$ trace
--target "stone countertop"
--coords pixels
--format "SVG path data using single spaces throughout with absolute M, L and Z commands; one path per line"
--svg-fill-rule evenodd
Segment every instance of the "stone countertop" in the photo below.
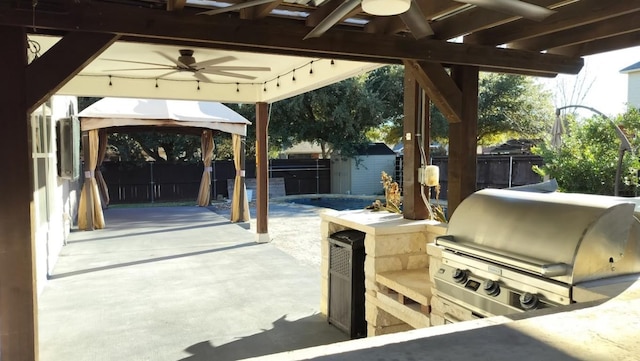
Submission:
M 335 211 L 329 210 L 319 214 L 323 220 L 335 223 L 370 234 L 375 235 L 395 234 L 408 233 L 419 231 L 426 226 L 432 226 L 442 229 L 442 235 L 446 230 L 446 225 L 433 220 L 412 220 L 406 219 L 400 214 L 392 213 L 385 211 L 357 210 L 351 211 Z
M 543 312 L 532 312 L 511 318 L 502 316 L 421 329 L 406 332 L 350 341 L 251 359 L 264 361 L 273 360 L 393 360 L 400 361 L 433 360 L 466 361 L 470 360 L 513 361 L 538 361 L 542 360 L 565 361 L 591 360 L 595 361 L 612 360 L 640 360 L 640 280 L 615 298 L 594 303 L 575 304 L 555 309 L 555 313 Z

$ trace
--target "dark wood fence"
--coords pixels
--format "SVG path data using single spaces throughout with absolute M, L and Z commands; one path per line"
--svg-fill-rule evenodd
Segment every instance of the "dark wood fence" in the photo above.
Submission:
M 528 155 L 478 155 L 476 179 L 477 185 L 477 189 L 492 188 L 506 188 L 510 187 L 537 183 L 542 181 L 541 177 L 532 170 L 533 165 L 543 166 L 543 162 L 542 158 L 538 156 Z M 431 158 L 433 164 L 439 166 L 441 190 L 441 199 L 446 199 L 448 180 L 448 158 L 445 156 L 435 156 Z M 396 172 L 395 179 L 402 185 L 402 157 L 396 158 Z
M 140 165 L 124 162 L 112 162 L 103 164 L 103 175 L 108 187 L 112 203 L 137 203 L 183 201 L 195 200 L 198 194 L 203 168 L 201 164 L 174 164 L 148 163 Z M 330 193 L 330 160 L 298 159 L 291 160 L 281 159 L 269 160 L 269 178 L 284 178 L 286 195 L 304 194 Z M 212 166 L 212 197 L 217 198 L 221 197 L 228 198 L 227 180 L 235 177 L 235 169 L 232 161 L 213 161 Z M 256 171 L 255 160 L 246 159 L 246 178 L 255 178 Z
M 103 174 L 109 190 L 112 203 L 137 203 L 183 201 L 196 200 L 203 169 L 201 164 L 173 164 L 151 163 L 140 165 L 124 162 L 104 163 Z M 331 193 L 330 160 L 298 159 L 275 159 L 269 161 L 269 169 L 268 173 L 270 178 L 284 178 L 286 195 L 307 194 L 322 194 Z M 532 165 L 543 165 L 541 157 L 526 155 L 497 155 L 485 156 L 478 156 L 477 189 L 490 188 L 503 188 L 540 182 L 540 177 L 532 171 Z M 212 198 L 228 198 L 227 181 L 235 177 L 235 170 L 232 161 L 213 161 L 212 166 Z M 446 200 L 447 180 L 447 157 L 435 156 L 432 164 L 440 166 L 441 198 Z M 255 178 L 256 173 L 255 160 L 249 159 L 246 162 L 246 178 Z M 402 179 L 402 157 L 398 157 L 395 178 L 401 185 Z

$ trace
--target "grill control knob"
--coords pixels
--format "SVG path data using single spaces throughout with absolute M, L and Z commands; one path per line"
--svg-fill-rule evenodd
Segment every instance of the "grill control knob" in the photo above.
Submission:
M 483 284 L 483 289 L 486 294 L 490 296 L 498 296 L 500 293 L 500 287 L 498 282 L 497 281 L 489 280 L 485 280 Z
M 457 283 L 462 283 L 466 282 L 468 277 L 466 271 L 459 269 L 455 269 L 455 270 L 453 273 L 453 280 Z
M 524 292 L 520 297 L 519 299 L 521 307 L 525 310 L 533 310 L 537 308 L 538 306 L 539 301 L 537 296 L 528 292 Z

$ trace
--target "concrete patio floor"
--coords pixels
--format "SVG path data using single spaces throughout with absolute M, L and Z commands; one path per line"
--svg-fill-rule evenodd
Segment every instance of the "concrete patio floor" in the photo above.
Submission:
M 347 340 L 346 335 L 327 323 L 318 312 L 320 300 L 320 269 L 298 261 L 271 244 L 255 244 L 255 234 L 245 229 L 248 225 L 232 224 L 225 218 L 204 208 L 194 207 L 154 207 L 150 208 L 123 208 L 106 210 L 106 229 L 90 232 L 72 232 L 68 245 L 64 247 L 50 279 L 39 298 L 39 322 L 40 358 L 45 361 L 104 360 L 234 360 Z

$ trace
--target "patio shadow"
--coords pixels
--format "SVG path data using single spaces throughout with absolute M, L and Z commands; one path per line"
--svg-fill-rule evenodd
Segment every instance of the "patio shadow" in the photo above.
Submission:
M 287 321 L 285 315 L 274 321 L 272 328 L 256 334 L 240 338 L 229 343 L 218 346 L 212 345 L 210 341 L 203 341 L 188 347 L 184 350 L 192 355 L 180 360 L 182 361 L 229 361 L 271 354 L 333 343 L 349 340 L 347 336 L 337 329 L 329 324 L 321 314 L 314 314 L 307 317 L 293 321 Z

